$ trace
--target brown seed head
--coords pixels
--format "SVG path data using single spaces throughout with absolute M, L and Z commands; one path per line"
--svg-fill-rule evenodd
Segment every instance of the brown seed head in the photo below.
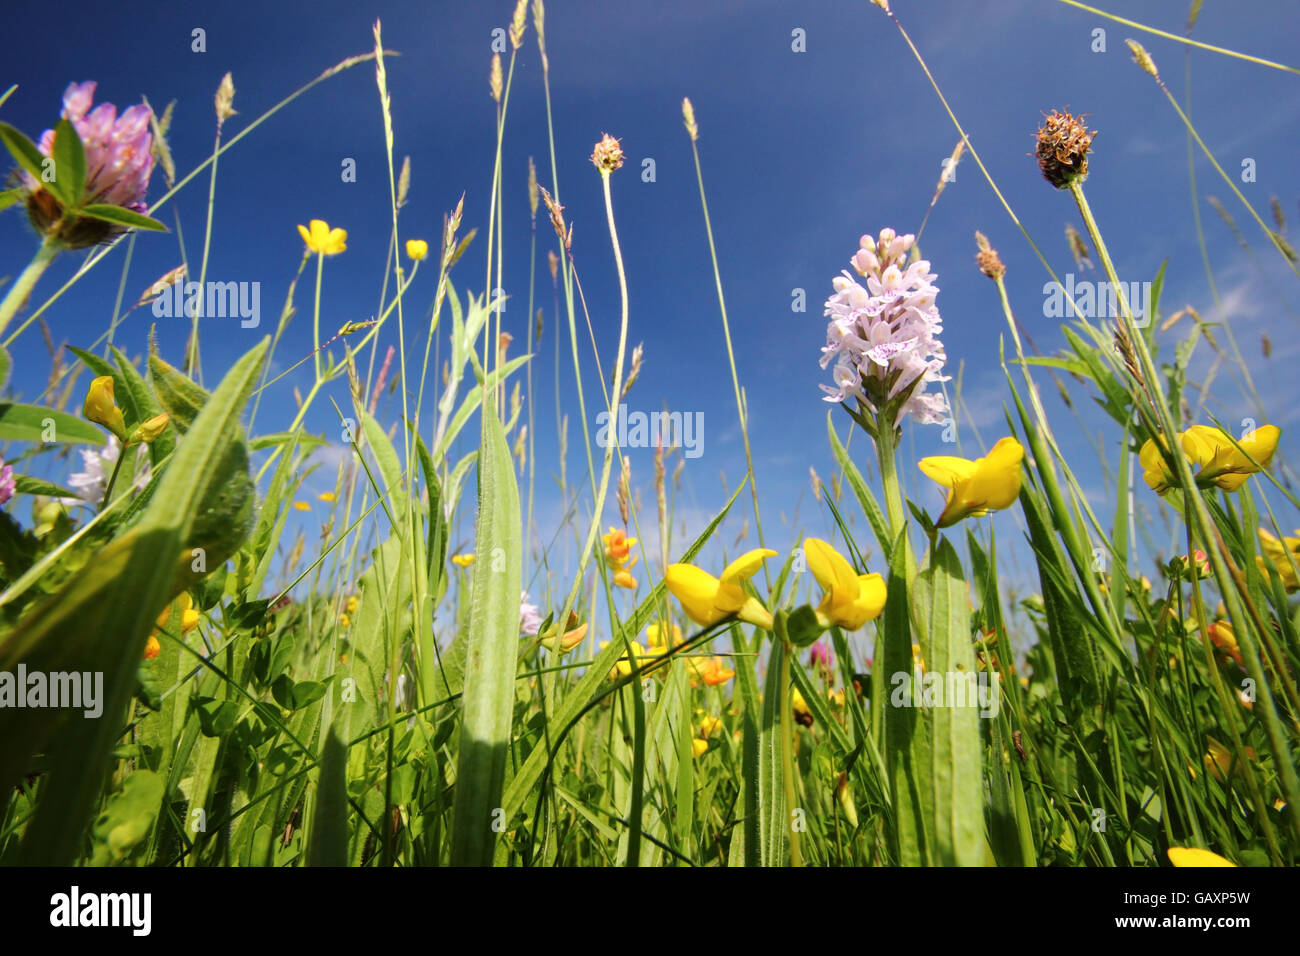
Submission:
M 981 233 L 977 231 L 975 235 L 979 252 L 976 257 L 978 267 L 983 274 L 992 279 L 997 280 L 1004 276 L 1006 270 L 996 250 L 992 249 L 986 237 Z
M 623 152 L 619 141 L 606 132 L 595 146 L 590 159 L 603 174 L 607 175 L 619 169 L 623 163 Z
M 528 192 L 531 215 L 534 220 L 536 218 L 539 201 L 538 184 L 535 165 L 532 157 L 529 157 L 529 169 Z
M 1053 111 L 1046 119 L 1044 125 L 1038 130 L 1036 154 L 1042 174 L 1052 185 L 1059 189 L 1067 188 L 1075 181 L 1083 182 L 1088 172 L 1088 154 L 1097 131 L 1089 131 L 1080 119 L 1068 113 Z

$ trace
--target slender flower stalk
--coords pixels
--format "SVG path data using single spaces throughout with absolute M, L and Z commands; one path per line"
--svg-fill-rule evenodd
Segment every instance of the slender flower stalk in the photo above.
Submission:
M 42 241 L 31 261 L 10 287 L 0 305 L 0 333 L 2 333 L 25 303 L 37 282 L 63 247 L 55 236 L 47 235 Z

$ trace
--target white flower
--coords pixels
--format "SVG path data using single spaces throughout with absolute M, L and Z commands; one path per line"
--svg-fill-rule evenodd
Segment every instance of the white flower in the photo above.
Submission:
M 833 386 L 821 386 L 828 402 L 843 402 L 855 398 L 875 414 L 899 395 L 907 394 L 895 415 L 894 427 L 909 413 L 921 424 L 946 422 L 948 408 L 943 393 L 926 394 L 926 385 L 949 380 L 942 372 L 946 357 L 938 337 L 943 328 L 935 302 L 938 291 L 927 260 L 919 260 L 903 267 L 914 242 L 913 235 L 898 236 L 888 227 L 875 238 L 865 234 L 850 263 L 865 285 L 846 270 L 832 281 L 835 292 L 826 302 L 827 340 L 820 362 L 824 369 L 834 357 Z
M 535 636 L 539 631 L 542 621 L 538 606 L 528 602 L 528 594 L 525 590 L 521 595 L 520 616 L 520 631 L 523 636 Z
M 68 480 L 68 486 L 77 492 L 78 498 L 64 498 L 59 500 L 67 507 L 86 504 L 97 505 L 102 501 L 107 489 L 107 483 L 121 451 L 120 444 L 115 436 L 109 436 L 108 443 L 100 450 L 79 450 L 85 471 L 73 473 Z M 137 461 L 137 472 L 134 484 L 137 489 L 142 489 L 148 483 L 150 475 L 149 463 L 146 459 L 143 463 Z M 145 446 L 141 445 L 137 451 L 138 456 Z

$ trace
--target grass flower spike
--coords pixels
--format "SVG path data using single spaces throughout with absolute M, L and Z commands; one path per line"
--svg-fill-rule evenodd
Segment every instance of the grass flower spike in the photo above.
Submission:
M 837 626 L 853 631 L 879 616 L 886 602 L 886 584 L 879 573 L 860 574 L 829 544 L 823 540 L 809 537 L 803 543 L 805 561 L 824 591 L 824 598 L 816 610 L 819 623 L 824 627 Z
M 693 565 L 679 563 L 670 565 L 666 571 L 665 582 L 670 592 L 678 599 L 687 615 L 701 627 L 708 627 L 733 614 L 742 620 L 770 631 L 774 624 L 772 616 L 760 602 L 744 590 L 743 583 L 759 571 L 765 558 L 776 556 L 776 551 L 761 548 L 749 551 L 728 565 L 719 579 Z
M 927 457 L 917 463 L 920 470 L 934 480 L 950 489 L 944 510 L 937 524 L 938 528 L 945 528 L 966 517 L 982 515 L 1011 506 L 1019 496 L 1022 476 L 1021 467 L 1025 450 L 1014 437 L 1006 437 L 999 440 L 986 456 L 972 461 L 950 456 Z

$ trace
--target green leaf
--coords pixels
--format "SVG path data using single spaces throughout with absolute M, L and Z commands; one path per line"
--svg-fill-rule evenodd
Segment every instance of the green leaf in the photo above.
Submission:
M 14 188 L 0 191 L 0 212 L 18 202 L 22 198 L 24 190 L 18 188 Z
M 972 644 L 967 588 L 955 549 L 942 537 L 915 581 L 915 603 L 929 612 L 920 616 L 922 654 L 927 670 L 924 680 L 939 679 L 943 697 L 934 708 L 928 708 L 929 798 L 932 802 L 934 847 L 931 863 L 947 866 L 981 866 L 984 859 L 984 811 L 979 698 L 976 691 L 976 665 Z M 987 692 L 999 694 L 999 685 L 991 680 Z M 989 712 L 999 704 L 990 703 Z
M 0 346 L 0 394 L 7 387 L 12 367 L 12 360 L 7 350 Z
M 491 865 L 496 839 L 493 824 L 501 799 L 510 740 L 518 655 L 522 561 L 520 504 L 510 449 L 496 411 L 495 391 L 483 405 L 478 481 L 479 499 L 475 553 L 480 557 L 473 566 L 461 731 L 451 839 L 451 865 Z
M 895 819 L 895 837 L 899 864 L 906 866 L 927 865 L 931 860 L 926 831 L 929 819 L 927 740 L 919 709 L 908 706 L 891 706 L 884 709 L 886 753 Z M 904 527 L 892 547 L 884 613 L 884 654 L 877 653 L 873 673 L 878 666 L 891 687 L 900 674 L 912 679 L 914 675 L 908 590 L 906 576 L 910 552 Z M 881 690 L 885 703 L 890 703 L 891 690 Z
M 167 227 L 162 223 L 150 217 L 119 206 L 108 204 L 90 204 L 80 208 L 77 214 L 131 228 L 168 232 Z
M 782 728 L 781 699 L 782 656 L 786 653 L 781 641 L 774 641 L 767 671 L 761 714 L 761 728 L 759 734 L 759 800 L 760 865 L 764 867 L 780 867 L 789 865 L 788 836 L 790 829 L 790 808 L 786 807 L 783 764 L 781 749 Z
M 795 646 L 804 647 L 810 646 L 817 641 L 824 629 L 818 621 L 816 614 L 811 605 L 803 605 L 791 612 L 787 621 L 787 635 L 789 639 Z
M 86 178 L 86 159 L 83 145 L 72 123 L 67 118 L 61 118 L 55 128 L 53 141 L 54 179 L 46 186 L 66 208 L 76 207 L 81 200 Z
M 834 429 L 831 416 L 828 412 L 827 421 L 828 433 L 836 461 L 840 465 L 872 528 L 882 553 L 887 553 L 890 545 L 890 541 L 884 516 L 870 488 L 848 454 Z
M 41 183 L 44 169 L 43 165 L 46 159 L 37 146 L 20 131 L 6 123 L 0 122 L 0 140 L 19 165 Z
M 159 403 L 169 415 L 177 430 L 182 434 L 188 430 L 209 397 L 208 393 L 189 378 L 157 355 L 151 350 L 148 365 L 153 387 Z
M 299 431 L 268 434 L 256 437 L 249 442 L 250 450 L 257 451 L 286 444 L 295 441 L 300 445 L 311 448 L 320 447 L 330 444 L 327 440 L 318 436 L 303 433 Z
M 298 710 L 306 707 L 323 697 L 328 687 L 326 682 L 303 681 L 295 682 L 287 674 L 282 674 L 272 684 L 272 695 L 283 708 L 290 710 Z
M 16 493 L 39 495 L 50 497 L 69 498 L 80 498 L 79 494 L 74 491 L 67 489 L 44 480 L 24 475 L 14 475 Z
M 50 441 L 60 443 L 82 443 L 98 445 L 106 444 L 103 432 L 94 424 L 59 411 L 42 406 L 8 403 L 0 403 L 0 441 L 22 441 L 43 443 L 49 435 Z
M 91 861 L 92 866 L 105 866 L 123 861 L 148 835 L 160 811 L 165 789 L 163 778 L 150 770 L 138 770 L 126 778 L 120 791 L 111 798 L 93 826 L 93 833 L 96 843 Z
M 340 867 L 348 865 L 348 826 L 347 760 L 348 750 L 340 740 L 335 728 L 330 726 L 322 753 L 316 805 L 309 836 L 306 865 Z M 336 715 L 335 722 L 342 720 L 341 715 Z

